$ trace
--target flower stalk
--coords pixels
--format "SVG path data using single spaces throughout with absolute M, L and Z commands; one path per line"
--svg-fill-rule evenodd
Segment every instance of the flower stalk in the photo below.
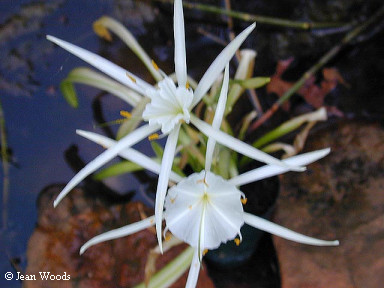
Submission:
M 276 26 L 291 28 L 302 30 L 322 29 L 327 28 L 332 28 L 336 27 L 341 28 L 338 30 L 346 30 L 351 28 L 353 24 L 343 23 L 333 23 L 325 22 L 323 23 L 296 21 L 278 18 L 252 14 L 238 11 L 229 10 L 214 6 L 205 4 L 195 3 L 184 1 L 183 4 L 185 8 L 198 10 L 210 13 L 222 15 L 229 16 L 236 19 L 242 20 L 248 22 L 256 22 L 269 25 Z M 173 3 L 175 0 L 154 0 L 152 1 L 167 3 Z

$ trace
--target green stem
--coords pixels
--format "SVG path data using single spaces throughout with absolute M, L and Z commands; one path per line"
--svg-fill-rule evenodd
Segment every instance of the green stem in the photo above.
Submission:
M 319 23 L 311 22 L 293 21 L 285 19 L 252 14 L 247 13 L 238 11 L 228 10 L 214 6 L 210 5 L 188 2 L 183 0 L 183 7 L 190 9 L 195 9 L 211 13 L 229 16 L 233 18 L 239 19 L 248 22 L 256 22 L 270 25 L 279 26 L 304 30 L 317 29 L 336 27 L 350 28 L 351 24 L 339 23 Z M 154 1 L 166 3 L 173 3 L 173 0 L 154 0 Z
M 381 17 L 384 13 L 384 6 L 368 19 L 368 20 L 351 31 L 345 35 L 338 45 L 335 46 L 319 59 L 319 61 L 303 74 L 301 78 L 280 98 L 276 101 L 270 109 L 251 126 L 251 131 L 256 129 L 259 127 L 275 113 L 284 102 L 285 102 L 301 88 L 307 80 L 311 77 L 316 73 L 333 58 L 348 44 L 370 25 Z

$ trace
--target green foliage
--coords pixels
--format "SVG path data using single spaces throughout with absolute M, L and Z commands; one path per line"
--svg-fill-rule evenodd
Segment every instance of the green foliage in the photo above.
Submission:
M 79 104 L 78 99 L 75 88 L 72 81 L 65 79 L 60 84 L 60 90 L 63 95 L 65 99 L 71 107 L 76 108 L 77 108 Z

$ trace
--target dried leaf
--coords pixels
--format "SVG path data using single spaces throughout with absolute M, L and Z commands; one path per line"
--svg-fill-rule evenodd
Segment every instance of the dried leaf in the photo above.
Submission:
M 305 101 L 310 105 L 315 108 L 319 108 L 324 106 L 324 100 L 327 95 L 339 84 L 341 84 L 348 88 L 349 85 L 340 74 L 337 69 L 333 68 L 324 68 L 322 71 L 323 75 L 323 79 L 320 84 L 321 85 L 316 85 L 316 77 L 312 75 L 304 84 L 297 93 L 302 96 Z M 282 97 L 294 84 L 294 82 L 290 82 L 282 79 L 283 73 L 288 69 L 292 62 L 294 58 L 290 58 L 286 60 L 279 60 L 276 68 L 276 72 L 271 78 L 271 82 L 267 86 L 267 93 L 275 93 L 278 97 Z M 289 110 L 289 103 L 285 102 L 282 108 L 285 110 Z M 343 114 L 339 111 L 337 111 L 341 113 L 335 113 L 335 115 L 339 115 Z

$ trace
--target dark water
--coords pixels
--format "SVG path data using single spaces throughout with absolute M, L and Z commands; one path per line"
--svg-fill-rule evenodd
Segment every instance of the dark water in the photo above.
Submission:
M 103 55 L 148 81 L 152 81 L 135 56 L 118 40 L 110 44 L 99 39 L 92 31 L 92 22 L 103 15 L 109 15 L 123 22 L 135 35 L 148 52 L 166 72 L 173 72 L 173 50 L 172 11 L 169 5 L 149 6 L 147 1 L 71 0 L 29 1 L 0 0 L 0 99 L 4 110 L 9 146 L 12 150 L 12 163 L 10 167 L 10 185 L 8 209 L 8 229 L 0 233 L 0 283 L 4 287 L 20 287 L 16 281 L 5 282 L 3 274 L 12 270 L 7 257 L 20 258 L 22 268 L 25 264 L 25 254 L 27 242 L 36 221 L 35 201 L 39 192 L 47 185 L 67 182 L 74 174 L 64 157 L 65 151 L 73 144 L 78 145 L 80 155 L 86 163 L 102 151 L 99 147 L 75 135 L 75 129 L 94 130 L 101 133 L 101 128 L 94 128 L 92 102 L 101 92 L 79 85 L 80 106 L 77 110 L 69 107 L 58 90 L 58 85 L 72 68 L 86 64 L 45 40 L 45 35 L 51 34 Z M 384 60 L 380 41 L 384 32 L 380 32 L 367 41 L 347 47 L 330 65 L 337 67 L 351 88 L 338 87 L 326 100 L 330 104 L 335 105 L 349 116 L 383 120 L 383 92 Z M 318 33 L 302 32 L 290 29 L 283 29 L 259 24 L 257 30 L 245 45 L 258 51 L 256 75 L 269 75 L 273 73 L 277 60 L 292 56 L 296 59 L 288 77 L 294 78 L 307 69 L 324 53 L 341 39 L 341 34 L 322 36 Z M 283 1 L 234 1 L 233 8 L 266 15 L 279 15 L 290 19 L 324 21 L 346 21 L 363 19 L 374 12 L 381 5 L 381 1 Z M 199 27 L 221 36 L 225 35 L 225 23 L 221 17 L 186 11 L 187 26 L 188 72 L 198 79 L 222 47 L 196 32 Z M 107 95 L 102 98 L 102 108 L 107 121 L 119 118 L 119 111 L 130 107 L 113 97 Z M 108 184 L 122 194 L 142 185 L 132 175 L 109 180 Z M 268 105 L 275 99 L 269 96 L 261 99 L 263 104 Z M 235 22 L 236 30 L 245 27 L 245 23 Z M 261 287 L 277 287 L 272 284 Z M 214 4 L 221 1 L 206 1 Z

